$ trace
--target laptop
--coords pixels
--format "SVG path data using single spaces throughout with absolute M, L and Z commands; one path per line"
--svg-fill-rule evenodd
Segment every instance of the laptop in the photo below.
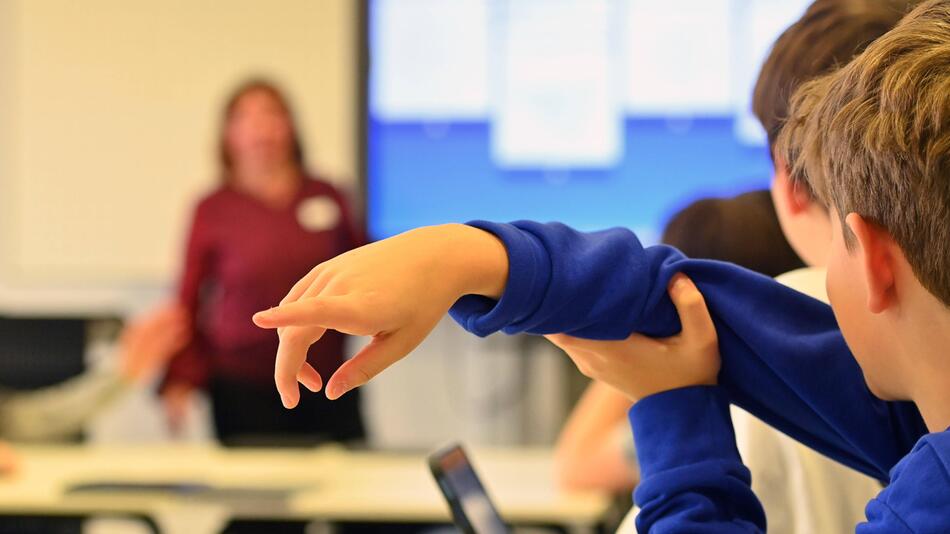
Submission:
M 508 534 L 512 532 L 502 519 L 480 480 L 463 448 L 456 443 L 438 451 L 429 456 L 429 464 L 431 471 L 448 503 L 452 514 L 454 524 L 465 534 Z

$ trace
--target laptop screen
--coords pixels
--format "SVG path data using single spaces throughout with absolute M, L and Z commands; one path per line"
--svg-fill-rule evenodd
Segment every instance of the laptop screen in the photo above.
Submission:
M 442 490 L 451 503 L 456 514 L 460 513 L 465 517 L 459 519 L 468 524 L 459 526 L 469 528 L 477 534 L 500 534 L 510 532 L 489 497 L 463 450 L 459 447 L 453 447 L 434 458 L 436 465 L 435 474 Z

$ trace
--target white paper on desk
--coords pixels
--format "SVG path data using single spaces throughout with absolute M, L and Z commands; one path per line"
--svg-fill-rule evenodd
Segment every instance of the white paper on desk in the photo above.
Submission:
M 492 45 L 490 77 L 492 102 L 491 136 L 493 157 L 500 167 L 608 167 L 614 165 L 623 153 L 622 112 L 618 105 L 615 88 L 616 62 L 611 40 L 616 34 L 611 15 L 615 0 L 512 0 L 494 3 L 491 18 Z

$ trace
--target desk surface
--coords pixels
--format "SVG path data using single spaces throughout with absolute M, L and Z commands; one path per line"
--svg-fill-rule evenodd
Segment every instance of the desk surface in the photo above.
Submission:
M 428 471 L 424 455 L 345 451 L 336 447 L 307 450 L 228 450 L 212 447 L 180 446 L 23 447 L 20 473 L 0 481 L 0 513 L 61 514 L 124 513 L 154 516 L 181 508 L 214 507 L 229 518 L 257 518 L 344 521 L 435 522 L 448 521 L 449 511 Z M 598 493 L 564 493 L 554 484 L 551 451 L 531 449 L 495 450 L 471 450 L 472 460 L 505 519 L 513 523 L 545 523 L 572 526 L 591 526 L 603 521 L 610 507 L 609 495 Z M 70 485 L 102 481 L 138 483 L 201 483 L 218 487 L 269 490 L 294 490 L 285 498 L 241 498 L 236 500 L 205 502 L 200 498 L 165 493 L 148 495 L 134 492 L 105 494 L 66 494 Z

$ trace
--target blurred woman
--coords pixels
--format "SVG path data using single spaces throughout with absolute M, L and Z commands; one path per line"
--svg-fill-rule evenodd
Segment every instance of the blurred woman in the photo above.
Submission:
M 273 388 L 272 377 L 278 339 L 272 333 L 256 328 L 250 319 L 254 312 L 277 304 L 297 280 L 317 264 L 362 244 L 346 203 L 336 188 L 306 172 L 303 151 L 288 101 L 274 84 L 259 79 L 242 84 L 225 105 L 220 136 L 221 184 L 195 208 L 178 295 L 192 318 L 194 335 L 187 347 L 171 361 L 161 392 L 172 429 L 179 428 L 194 391 L 206 391 L 210 396 L 216 434 L 221 442 L 230 445 L 311 444 L 327 440 L 346 441 L 364 438 L 357 394 L 330 403 L 321 395 L 308 395 L 300 410 L 284 410 Z M 310 349 L 310 363 L 326 378 L 343 362 L 343 335 L 330 331 Z

